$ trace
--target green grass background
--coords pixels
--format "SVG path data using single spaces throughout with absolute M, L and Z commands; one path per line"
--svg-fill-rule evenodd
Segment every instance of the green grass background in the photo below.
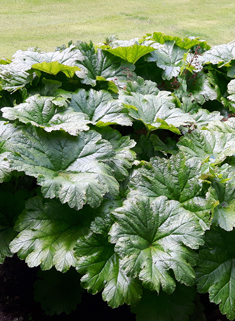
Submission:
M 68 43 L 69 40 L 80 40 L 87 41 L 91 40 L 96 44 L 104 41 L 106 37 L 115 34 L 122 40 L 128 40 L 137 37 L 142 37 L 147 33 L 151 33 L 155 31 L 174 36 L 198 36 L 212 45 L 227 43 L 235 39 L 235 0 L 0 0 L 0 57 L 11 57 L 17 49 L 25 50 L 29 47 L 37 46 L 44 51 L 53 51 L 56 46 Z

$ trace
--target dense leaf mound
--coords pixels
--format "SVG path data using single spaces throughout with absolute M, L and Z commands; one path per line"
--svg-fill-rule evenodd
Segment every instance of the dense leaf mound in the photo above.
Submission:
M 104 44 L 96 47 L 91 43 L 78 42 L 59 47 L 54 52 L 44 53 L 39 50 L 17 51 L 11 60 L 0 60 L 0 71 L 0 259 L 1 263 L 15 253 L 31 267 L 41 266 L 40 280 L 35 283 L 35 298 L 50 315 L 63 312 L 70 313 L 81 299 L 82 288 L 93 294 L 100 292 L 110 307 L 114 308 L 127 303 L 137 315 L 137 321 L 172 321 L 203 320 L 197 293 L 209 293 L 210 298 L 230 320 L 235 319 L 235 233 L 235 53 L 235 43 L 211 47 L 199 38 L 177 38 L 154 32 L 140 39 L 121 41 L 112 36 Z

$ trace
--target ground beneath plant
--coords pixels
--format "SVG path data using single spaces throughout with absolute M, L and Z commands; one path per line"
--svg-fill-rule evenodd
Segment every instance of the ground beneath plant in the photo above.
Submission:
M 82 321 L 132 321 L 136 321 L 135 315 L 130 312 L 129 307 L 125 305 L 115 309 L 110 309 L 102 299 L 100 294 L 94 296 L 87 293 L 83 294 L 82 302 L 78 305 L 77 310 L 68 315 L 64 314 L 52 316 L 47 316 L 41 308 L 39 303 L 34 302 L 33 297 L 33 284 L 36 278 L 37 269 L 28 268 L 24 261 L 19 260 L 15 255 L 13 258 L 7 258 L 4 263 L 5 264 L 0 265 L 0 321 Z M 205 308 L 206 321 L 225 321 L 228 319 L 220 313 L 218 308 L 216 305 L 209 303 L 207 295 L 203 295 L 202 298 Z

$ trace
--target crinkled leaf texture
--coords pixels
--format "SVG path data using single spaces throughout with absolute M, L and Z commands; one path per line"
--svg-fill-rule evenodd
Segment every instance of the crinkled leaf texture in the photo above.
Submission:
M 168 200 L 163 196 L 156 197 L 154 199 L 138 195 L 129 198 L 124 202 L 123 207 L 116 209 L 113 213 L 116 222 L 112 227 L 110 231 L 110 241 L 115 244 L 115 250 L 121 258 L 120 265 L 122 269 L 126 272 L 128 276 L 137 277 L 142 281 L 143 286 L 151 290 L 159 292 L 161 287 L 168 294 L 172 293 L 175 289 L 176 284 L 175 279 L 180 282 L 190 286 L 193 285 L 195 277 L 192 266 L 196 264 L 195 257 L 195 252 L 191 249 L 196 249 L 203 244 L 203 231 L 200 226 L 199 221 L 180 205 L 178 201 Z M 174 272 L 175 280 L 174 278 L 170 270 Z
M 227 156 L 232 156 L 235 152 L 235 133 L 222 133 L 217 131 L 201 130 L 194 130 L 192 133 L 184 135 L 184 137 L 179 141 L 178 145 L 179 149 L 183 151 L 187 156 L 187 158 L 193 157 L 202 160 L 202 161 L 208 159 L 212 163 L 220 163 L 225 160 Z
M 81 285 L 93 294 L 95 294 L 103 289 L 104 289 L 102 295 L 104 300 L 113 308 L 117 307 L 125 303 L 128 304 L 135 304 L 140 298 L 142 293 L 142 289 L 139 281 L 131 277 L 128 277 L 121 267 L 120 264 L 118 255 L 114 251 L 114 245 L 108 242 L 108 232 L 110 227 L 110 223 L 107 224 L 107 218 L 104 219 L 100 218 L 92 227 L 92 231 L 88 236 L 79 239 L 75 247 L 75 253 L 77 260 L 76 266 L 78 271 L 82 274 L 86 274 L 81 279 Z
M 84 89 L 79 89 L 72 95 L 72 99 L 70 105 L 69 105 L 75 112 L 82 113 L 87 116 L 90 122 L 98 126 L 106 126 L 112 124 L 119 124 L 125 126 L 131 126 L 132 122 L 127 110 L 124 109 L 122 105 L 118 100 L 114 100 L 112 96 L 109 92 L 104 90 L 98 91 L 91 89 L 88 92 Z
M 143 56 L 155 50 L 156 49 L 149 47 L 151 46 L 146 46 L 135 44 L 134 45 L 128 46 L 121 46 L 114 48 L 109 48 L 101 47 L 104 49 L 114 55 L 119 57 L 124 60 L 128 61 L 130 63 L 134 64 Z
M 63 205 L 57 200 L 46 200 L 40 197 L 34 197 L 26 203 L 25 209 L 19 217 L 16 223 L 15 228 L 19 233 L 10 244 L 10 248 L 13 253 L 17 253 L 20 258 L 25 260 L 29 267 L 34 267 L 40 265 L 42 270 L 49 270 L 53 265 L 58 271 L 65 272 L 72 266 L 75 266 L 74 248 L 77 239 L 87 233 L 91 222 L 94 219 L 95 213 L 88 205 L 78 212 L 70 208 L 67 204 Z
M 200 38 L 196 37 L 187 37 L 181 38 L 176 36 L 172 36 L 166 35 L 160 32 L 154 32 L 152 36 L 146 37 L 144 38 L 149 39 L 151 39 L 157 42 L 158 43 L 163 44 L 168 41 L 174 41 L 177 46 L 184 49 L 188 49 L 187 50 L 192 48 L 195 46 L 199 45 L 202 47 L 201 48 L 209 50 L 211 48 L 210 47 L 205 40 L 201 40 Z
M 122 136 L 118 131 L 114 130 L 109 127 L 103 127 L 99 129 L 99 133 L 101 133 L 103 138 L 111 143 L 115 152 L 115 156 L 111 159 L 106 162 L 114 170 L 116 179 L 120 182 L 130 175 L 129 174 L 128 170 L 130 170 L 133 164 L 136 155 L 132 148 L 136 145 L 135 141 L 130 139 L 129 136 Z
M 10 120 L 15 120 L 17 119 L 21 122 L 27 124 L 29 123 L 35 126 L 42 128 L 46 131 L 49 132 L 62 129 L 69 133 L 71 135 L 77 136 L 80 131 L 86 130 L 86 131 L 90 129 L 88 125 L 90 122 L 86 114 L 76 112 L 71 108 L 69 108 L 64 111 L 57 107 L 57 102 L 56 98 L 52 97 L 45 97 L 36 95 L 28 98 L 25 102 L 14 107 L 6 107 L 2 108 L 3 117 Z M 64 104 L 66 108 L 66 99 L 64 99 Z
M 69 66 L 62 64 L 57 61 L 48 62 L 44 61 L 45 62 L 34 64 L 33 63 L 32 68 L 38 70 L 42 71 L 49 74 L 56 75 L 60 72 L 62 72 L 69 78 L 73 78 L 75 71 L 77 71 L 81 69 L 76 66 Z
M 128 94 L 131 95 L 131 93 L 136 92 L 137 92 L 143 95 L 150 94 L 154 94 L 152 95 L 158 94 L 159 90 L 156 83 L 151 81 L 152 80 L 145 80 L 141 77 L 138 76 L 135 81 L 128 81 L 124 90 L 124 93 L 128 95 Z
M 201 164 L 200 160 L 191 158 L 187 159 L 183 153 L 179 152 L 176 156 L 172 156 L 168 159 L 156 157 L 151 158 L 150 163 L 146 163 L 140 168 L 133 172 L 129 186 L 130 188 L 130 195 L 144 195 L 153 198 L 163 195 L 170 199 L 179 201 L 183 207 L 191 212 L 191 215 L 196 217 L 199 221 L 203 229 L 208 229 L 210 224 L 209 220 L 211 208 L 210 203 L 204 198 L 198 196 L 202 188 L 202 180 L 200 179 L 201 169 Z
M 37 275 L 38 279 L 34 284 L 34 298 L 36 302 L 40 302 L 43 309 L 47 315 L 61 314 L 63 311 L 67 314 L 76 309 L 77 304 L 81 302 L 81 294 L 82 290 L 80 286 L 80 278 L 77 272 L 73 269 L 71 269 L 65 273 L 60 273 L 54 269 L 47 271 L 39 271 Z
M 71 46 L 61 51 L 50 52 L 44 53 L 45 52 L 31 51 L 25 51 L 19 50 L 13 55 L 13 59 L 11 64 L 9 64 L 18 70 L 22 70 L 26 71 L 31 69 L 32 65 L 45 62 L 49 63 L 52 62 L 57 62 L 64 65 L 71 66 L 75 66 L 77 60 L 81 60 L 85 58 L 84 57 L 79 49 L 75 48 L 72 44 Z
M 33 80 L 34 75 L 22 70 L 18 70 L 15 66 L 9 65 L 0 65 L 0 73 L 1 85 L 2 89 L 4 89 L 11 92 L 22 88 Z
M 235 167 L 225 164 L 220 167 L 220 172 L 219 176 L 214 178 L 208 191 L 207 196 L 208 200 L 214 204 L 213 213 L 213 217 L 212 222 L 219 226 L 223 229 L 227 231 L 232 231 L 235 226 L 235 181 L 234 177 L 235 171 Z
M 123 60 L 118 57 L 115 57 L 111 54 L 107 52 L 100 49 L 96 51 L 92 43 L 88 44 L 84 43 L 80 43 L 78 46 L 79 50 L 83 53 L 83 60 L 78 59 L 76 65 L 84 72 L 85 76 L 82 75 L 82 83 L 89 85 L 94 86 L 96 85 L 97 77 L 102 77 L 105 79 L 114 81 L 116 84 L 121 85 L 125 84 L 127 80 L 135 76 L 133 72 L 135 68 L 134 65 Z M 80 73 L 79 71 L 75 73 L 80 77 Z
M 162 76 L 163 79 L 168 80 L 173 79 L 171 78 L 176 77 L 180 74 L 181 68 L 183 64 L 183 58 L 185 53 L 187 53 L 187 50 L 179 47 L 175 45 L 175 41 L 167 41 L 163 44 L 157 44 L 156 49 L 156 50 L 150 53 L 146 60 L 150 62 L 156 62 L 157 66 L 162 69 L 164 70 Z M 154 43 L 152 46 L 154 47 Z
M 125 92 L 120 97 L 121 102 L 129 109 L 129 113 L 131 117 L 137 120 L 141 120 L 146 126 L 150 131 L 158 129 L 166 129 L 178 134 L 180 134 L 178 127 L 182 125 L 188 125 L 194 122 L 193 118 L 187 113 L 184 113 L 180 108 L 176 108 L 173 97 L 170 92 L 165 91 L 161 91 L 156 95 L 143 95 L 137 92 L 137 93 L 134 92 L 130 95 L 126 95 Z
M 153 292 L 145 290 L 142 298 L 139 304 L 130 308 L 132 312 L 136 313 L 136 321 L 186 321 L 190 320 L 188 316 L 192 313 L 194 309 L 194 305 L 193 301 L 195 296 L 195 289 L 192 287 L 187 287 L 178 283 L 175 292 L 169 295 L 161 291 L 159 296 L 158 292 Z
M 220 67 L 221 67 L 231 62 L 231 60 L 234 60 L 235 58 L 235 44 L 233 43 L 229 44 L 225 44 L 213 46 L 211 49 L 203 53 L 201 59 L 203 63 L 207 63 L 216 64 Z
M 25 172 L 26 174 L 37 178 L 37 182 L 41 186 L 44 197 L 49 198 L 58 197 L 62 203 L 68 203 L 69 206 L 79 209 L 86 203 L 93 207 L 98 207 L 101 203 L 104 195 L 109 192 L 113 195 L 118 194 L 119 185 L 115 177 L 115 171 L 107 164 L 116 154 L 111 144 L 107 141 L 102 139 L 101 135 L 95 131 L 81 132 L 77 138 L 61 131 L 54 131 L 51 133 L 47 133 L 42 129 L 29 127 L 24 129 L 11 137 L 10 148 L 13 153 L 11 154 L 12 169 Z
M 234 248 L 235 236 L 235 230 L 229 232 L 217 227 L 212 227 L 211 230 L 206 232 L 205 243 L 205 247 L 199 251 L 199 266 L 197 269 L 197 275 L 198 291 L 204 293 L 209 292 L 210 301 L 219 304 L 220 311 L 227 316 L 229 320 L 235 320 L 235 252 Z

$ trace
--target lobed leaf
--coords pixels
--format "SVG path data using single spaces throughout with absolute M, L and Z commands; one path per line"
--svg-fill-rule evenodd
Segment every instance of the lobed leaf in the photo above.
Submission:
M 113 195 L 118 194 L 119 185 L 114 176 L 115 174 L 106 162 L 115 155 L 111 144 L 107 141 L 101 139 L 101 135 L 94 131 L 85 132 L 81 132 L 78 137 L 71 136 L 61 131 L 48 134 L 43 129 L 28 127 L 21 131 L 11 139 L 11 151 L 14 153 L 11 155 L 12 169 L 25 172 L 26 174 L 37 178 L 38 185 L 42 186 L 43 197 L 50 198 L 58 197 L 62 203 L 68 203 L 70 207 L 77 209 L 82 208 L 84 204 L 88 203 L 92 207 L 97 207 L 100 205 L 104 195 L 109 192 Z
M 178 134 L 180 134 L 178 127 L 182 125 L 187 125 L 193 122 L 192 117 L 188 113 L 184 113 L 181 109 L 177 108 L 176 107 L 173 101 L 174 99 L 171 95 L 171 93 L 166 91 L 162 91 L 155 95 L 143 95 L 134 92 L 131 96 L 125 95 L 121 95 L 120 99 L 125 107 L 129 108 L 129 113 L 132 118 L 142 121 L 150 132 L 157 129 L 166 129 Z
M 88 124 L 90 123 L 89 119 L 85 114 L 76 112 L 71 108 L 66 109 L 65 111 L 61 110 L 61 104 L 67 105 L 67 98 L 62 96 L 59 102 L 59 109 L 57 98 L 51 97 L 46 97 L 35 95 L 26 99 L 26 101 L 12 108 L 10 107 L 6 107 L 2 108 L 3 117 L 10 120 L 18 120 L 23 123 L 27 124 L 31 124 L 34 126 L 42 128 L 46 131 L 49 132 L 57 130 L 63 130 L 67 132 L 71 135 L 77 136 L 79 132 L 85 130 L 89 130 Z
M 213 217 L 212 222 L 219 226 L 227 231 L 231 231 L 235 226 L 235 199 L 234 201 L 235 195 L 235 182 L 234 178 L 235 168 L 232 166 L 228 166 L 228 164 L 224 164 L 224 165 L 220 167 L 220 173 L 217 178 L 216 176 L 213 180 L 207 194 L 207 198 L 214 204 L 212 214 L 213 212 Z
M 100 49 L 96 51 L 92 43 L 88 44 L 84 43 L 80 43 L 78 46 L 79 50 L 83 53 L 83 60 L 78 59 L 76 65 L 84 72 L 85 76 L 82 75 L 82 83 L 89 85 L 94 86 L 96 85 L 97 77 L 102 77 L 107 80 L 112 80 L 117 84 L 121 85 L 129 79 L 131 79 L 136 76 L 133 72 L 136 67 L 132 64 L 124 61 L 118 57 L 114 57 L 109 53 Z M 76 72 L 77 75 L 79 78 L 80 72 Z
M 206 232 L 205 241 L 205 247 L 199 251 L 199 266 L 197 269 L 197 275 L 198 291 L 202 293 L 209 292 L 210 301 L 220 305 L 219 306 L 221 313 L 226 315 L 229 320 L 233 320 L 235 317 L 235 281 L 234 283 L 235 275 L 235 254 L 233 245 L 235 240 L 235 230 L 228 232 L 218 227 L 212 227 L 210 231 Z
M 141 298 L 142 290 L 138 280 L 128 277 L 120 266 L 118 255 L 114 251 L 114 246 L 108 242 L 107 232 L 111 226 L 109 224 L 108 230 L 105 222 L 106 220 L 101 219 L 95 223 L 102 226 L 106 226 L 106 234 L 104 230 L 102 234 L 91 233 L 86 237 L 79 239 L 75 247 L 75 254 L 77 258 L 77 262 L 76 266 L 78 271 L 82 274 L 86 274 L 81 279 L 82 286 L 93 294 L 95 294 L 104 288 L 102 295 L 103 299 L 113 308 L 117 307 L 125 303 L 129 304 L 135 303 Z
M 195 253 L 190 249 L 195 249 L 203 244 L 203 232 L 197 219 L 181 206 L 179 202 L 175 201 L 168 201 L 166 197 L 162 196 L 152 199 L 143 196 L 135 195 L 126 199 L 122 207 L 117 209 L 113 212 L 116 222 L 110 230 L 111 242 L 115 244 L 115 250 L 121 258 L 120 264 L 129 277 L 138 277 L 143 282 L 143 286 L 150 290 L 160 292 L 160 287 L 169 294 L 173 292 L 176 286 L 170 270 L 174 272 L 176 280 L 187 285 L 192 285 L 194 281 L 194 271 L 192 267 L 195 263 Z
M 148 57 L 144 58 L 149 62 L 156 62 L 157 66 L 162 69 L 163 69 L 162 78 L 165 80 L 169 80 L 179 75 L 184 62 L 183 61 L 184 55 L 188 51 L 177 46 L 176 46 L 174 41 L 167 41 L 162 44 L 163 45 L 158 45 L 156 50 L 150 53 Z
M 155 50 L 155 49 L 149 46 L 145 46 L 137 44 L 133 44 L 135 45 L 127 46 L 121 46 L 114 48 L 106 48 L 102 47 L 100 48 L 104 49 L 109 52 L 115 56 L 119 57 L 124 60 L 125 60 L 130 63 L 134 64 L 142 57 L 151 52 Z
M 26 204 L 25 209 L 19 217 L 16 223 L 15 228 L 19 233 L 10 244 L 10 248 L 13 253 L 17 253 L 20 258 L 25 260 L 29 267 L 35 267 L 40 265 L 42 270 L 49 270 L 53 265 L 58 271 L 65 272 L 72 266 L 75 266 L 75 259 L 73 249 L 76 243 L 77 239 L 87 233 L 91 222 L 94 218 L 95 214 L 88 206 L 78 212 L 66 205 L 62 205 L 58 200 L 46 200 L 40 197 L 35 197 L 28 200 Z
M 231 62 L 231 60 L 234 60 L 235 58 L 235 44 L 233 43 L 229 44 L 223 44 L 214 46 L 210 49 L 202 54 L 202 61 L 204 64 L 207 63 L 216 64 L 220 67 L 221 67 Z
M 48 62 L 44 61 L 44 62 L 31 65 L 34 70 L 39 70 L 52 75 L 56 75 L 60 72 L 62 72 L 69 78 L 73 78 L 75 72 L 80 70 L 81 69 L 76 66 L 67 66 L 56 61 Z
M 204 160 L 208 160 L 214 164 L 223 162 L 227 156 L 232 156 L 235 152 L 235 144 L 234 146 L 235 139 L 235 135 L 232 133 L 222 133 L 217 131 L 201 130 L 195 130 L 191 133 L 186 135 L 179 141 L 178 145 L 179 149 L 183 151 L 189 159 L 191 157 L 196 158 L 202 161 Z
M 112 124 L 119 124 L 125 126 L 131 126 L 132 124 L 131 119 L 128 114 L 127 110 L 125 110 L 119 101 L 113 99 L 112 95 L 107 91 L 103 90 L 97 91 L 90 89 L 88 93 L 85 89 L 78 89 L 72 96 L 71 102 L 69 106 L 71 108 L 76 112 L 80 113 L 84 113 L 88 117 L 89 121 L 98 126 L 106 126 Z

